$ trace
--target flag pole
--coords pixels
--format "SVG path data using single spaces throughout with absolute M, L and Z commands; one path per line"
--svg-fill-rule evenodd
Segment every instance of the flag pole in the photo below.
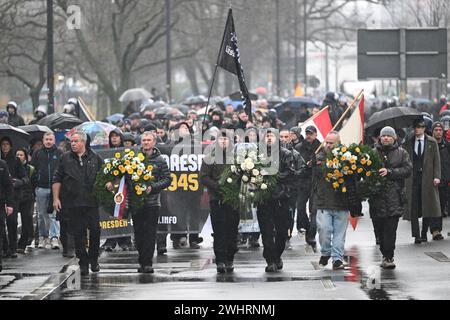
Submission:
M 212 80 L 208 95 L 207 104 L 205 110 L 205 114 L 202 121 L 202 126 L 201 130 L 203 130 L 203 126 L 208 112 L 210 99 L 212 92 L 214 84 L 220 57 L 222 50 L 225 37 L 226 35 L 227 25 L 226 23 L 224 30 L 222 39 L 218 53 Z M 230 14 L 231 10 L 231 4 L 229 7 L 229 11 L 227 17 L 227 21 L 228 23 L 228 18 Z
M 336 130 L 336 129 L 341 123 L 345 117 L 348 112 L 352 109 L 355 103 L 355 102 L 359 100 L 361 95 L 362 95 L 364 90 L 362 89 L 354 99 L 349 106 L 344 112 L 337 122 L 336 123 L 331 130 L 332 131 Z M 325 140 L 324 140 L 315 152 L 316 156 L 318 153 L 323 147 L 325 143 Z

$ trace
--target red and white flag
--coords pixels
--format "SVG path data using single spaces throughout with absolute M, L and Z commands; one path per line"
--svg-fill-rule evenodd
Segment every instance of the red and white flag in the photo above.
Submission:
M 303 137 L 306 137 L 305 129 L 309 126 L 314 126 L 317 130 L 317 138 L 320 142 L 324 141 L 327 135 L 332 129 L 332 124 L 330 119 L 328 110 L 328 106 L 326 106 L 317 113 L 304 122 L 299 126 L 302 130 Z
M 114 217 L 119 219 L 120 221 L 124 216 L 126 207 L 127 195 L 127 190 L 125 180 L 125 176 L 121 178 L 119 186 L 118 191 L 114 197 L 115 206 L 114 213 Z
M 341 143 L 348 146 L 353 143 L 360 144 L 358 143 L 363 143 L 364 133 L 364 97 L 363 95 L 360 101 L 358 108 L 356 108 L 348 120 L 339 132 L 341 140 Z

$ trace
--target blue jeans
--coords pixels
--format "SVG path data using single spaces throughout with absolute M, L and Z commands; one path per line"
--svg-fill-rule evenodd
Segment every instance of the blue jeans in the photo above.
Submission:
M 59 238 L 60 228 L 59 223 L 56 219 L 56 212 L 54 211 L 50 214 L 47 213 L 48 203 L 50 199 L 51 189 L 37 187 L 36 190 L 36 205 L 38 213 L 38 217 L 39 237 Z
M 319 235 L 319 241 L 321 248 L 321 252 L 322 256 L 331 256 L 333 262 L 337 260 L 343 261 L 345 241 L 346 231 L 348 224 L 348 211 L 339 210 L 317 209 L 317 227 Z

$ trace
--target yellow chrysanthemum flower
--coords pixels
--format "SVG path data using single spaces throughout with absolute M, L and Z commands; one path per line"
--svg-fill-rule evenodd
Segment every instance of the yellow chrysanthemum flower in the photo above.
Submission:
M 341 150 L 342 152 L 346 152 L 347 150 L 347 148 L 346 147 L 342 147 Z
M 122 155 L 118 152 L 116 153 L 115 154 L 115 158 L 119 159 L 121 156 Z
M 328 178 L 332 178 L 333 175 L 330 173 L 328 173 L 327 176 Z
M 367 163 L 368 166 L 371 166 L 372 162 L 371 160 L 368 160 Z
M 137 166 L 134 162 L 132 165 L 131 163 L 131 168 L 134 169 L 138 168 L 137 167 Z
M 138 195 L 142 195 L 142 191 L 141 190 L 137 190 L 136 193 Z
M 352 170 L 356 170 L 357 168 L 357 167 L 354 163 L 351 167 Z
M 356 150 L 355 151 L 358 153 L 360 153 L 360 148 L 358 147 L 354 149 Z
M 115 175 L 113 176 L 118 176 L 119 175 L 119 171 L 118 170 L 114 170 L 113 174 Z
M 342 178 L 341 178 L 337 181 L 341 184 L 345 183 L 344 182 L 344 179 Z
M 151 165 L 150 164 L 147 168 L 148 171 L 152 171 L 153 170 L 153 166 Z
M 109 162 L 106 166 L 107 169 L 111 169 L 111 165 Z
M 365 165 L 367 161 L 364 157 L 363 159 L 361 159 L 360 163 L 363 165 Z
M 362 167 L 361 169 L 360 167 L 357 171 L 359 174 L 363 171 Z
M 143 171 L 139 169 L 138 171 L 137 169 L 137 173 L 140 177 L 141 176 Z
M 368 177 L 371 176 L 372 172 L 371 171 L 367 171 L 369 172 L 366 172 L 366 176 Z
M 347 159 L 343 156 L 341 156 L 340 160 L 343 161 L 345 161 Z
M 137 191 L 141 189 L 140 188 L 137 184 L 135 187 L 136 192 Z
M 129 154 L 132 158 L 133 157 L 135 156 L 135 152 L 134 151 L 130 151 Z
M 142 153 L 139 153 L 138 156 L 139 160 L 142 161 L 146 158 L 145 157 Z
M 146 181 L 150 179 L 150 175 L 146 174 L 145 176 L 144 174 L 144 180 L 146 180 Z
M 130 160 L 126 159 L 128 160 L 125 160 L 125 165 L 130 165 L 131 161 L 130 163 Z
M 342 189 L 342 193 L 346 193 L 347 190 L 346 187 L 343 187 Z
M 337 189 L 339 187 L 339 183 L 335 182 L 332 184 L 332 185 L 334 189 Z
M 343 170 L 346 171 L 350 170 L 349 169 L 349 167 L 348 166 L 344 166 Z
M 354 173 L 353 170 L 349 170 L 348 173 L 350 175 Z
M 134 171 L 131 167 L 130 169 L 128 169 L 127 173 L 131 175 L 131 173 L 132 175 Z

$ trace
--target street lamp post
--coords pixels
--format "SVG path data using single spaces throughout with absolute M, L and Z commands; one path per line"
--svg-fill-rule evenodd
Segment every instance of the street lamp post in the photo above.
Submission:
M 170 17 L 170 13 L 171 7 L 170 0 L 166 0 L 165 2 L 166 6 L 166 78 L 167 98 L 169 103 L 171 102 L 172 98 L 172 87 L 171 82 L 172 84 L 171 73 L 171 41 L 170 22 L 171 24 Z
M 280 68 L 280 43 L 279 22 L 279 0 L 276 0 L 275 4 L 276 6 L 276 68 L 277 82 L 277 86 L 276 91 L 278 96 L 282 95 L 281 94 L 281 84 L 280 73 L 281 75 Z
M 53 38 L 53 0 L 47 0 L 47 74 L 48 96 L 48 111 L 47 109 L 48 114 L 54 113 L 54 61 Z

